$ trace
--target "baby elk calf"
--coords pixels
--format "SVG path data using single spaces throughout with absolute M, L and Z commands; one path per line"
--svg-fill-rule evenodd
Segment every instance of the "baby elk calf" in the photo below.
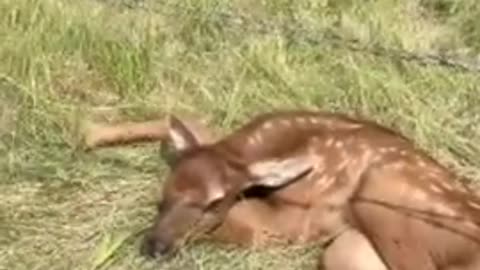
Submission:
M 130 143 L 147 139 L 169 142 L 175 151 L 175 158 L 171 165 L 171 172 L 164 184 L 154 224 L 146 235 L 142 250 L 150 256 L 166 255 L 178 249 L 181 243 L 199 235 L 207 236 L 213 240 L 246 246 L 266 246 L 281 243 L 323 243 L 325 250 L 318 268 L 330 270 L 480 270 L 480 199 L 456 178 L 455 174 L 440 164 L 400 134 L 368 120 L 354 119 L 345 115 L 318 111 L 279 111 L 259 115 L 243 126 L 220 139 L 208 133 L 209 129 L 174 116 L 164 121 L 126 124 L 104 128 L 103 134 L 89 139 L 90 147 L 112 144 L 117 142 Z M 100 134 L 97 130 L 93 129 L 91 134 Z

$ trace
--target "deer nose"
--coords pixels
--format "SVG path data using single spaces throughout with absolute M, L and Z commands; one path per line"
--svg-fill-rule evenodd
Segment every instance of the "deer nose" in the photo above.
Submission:
M 171 245 L 163 241 L 158 240 L 153 237 L 146 237 L 144 241 L 141 248 L 141 254 L 148 257 L 153 258 L 159 257 L 168 254 L 171 249 Z

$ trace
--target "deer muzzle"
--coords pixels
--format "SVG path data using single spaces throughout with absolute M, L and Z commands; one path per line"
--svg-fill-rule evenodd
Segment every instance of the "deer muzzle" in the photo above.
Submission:
M 153 258 L 162 257 L 170 254 L 173 249 L 173 241 L 171 240 L 160 238 L 154 234 L 154 232 L 152 228 L 145 236 L 142 243 L 141 248 L 141 254 L 146 257 Z
M 155 257 L 173 254 L 177 246 L 187 238 L 194 228 L 196 223 L 201 217 L 201 211 L 197 208 L 180 205 L 173 205 L 175 206 L 162 207 L 158 213 L 152 226 L 146 234 L 141 247 L 141 253 L 150 257 Z

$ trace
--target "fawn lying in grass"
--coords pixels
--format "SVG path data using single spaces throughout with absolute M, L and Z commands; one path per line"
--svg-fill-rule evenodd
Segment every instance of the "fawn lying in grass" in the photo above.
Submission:
M 398 133 L 370 121 L 350 118 L 344 115 L 325 112 L 301 111 L 277 111 L 256 116 L 253 120 L 221 139 L 209 134 L 209 129 L 191 121 L 172 116 L 165 120 L 123 124 L 93 130 L 88 140 L 90 147 L 121 143 L 128 144 L 144 140 L 169 142 L 175 149 L 176 159 L 171 165 L 172 172 L 164 184 L 162 197 L 158 203 L 158 214 L 152 227 L 145 239 L 143 250 L 151 256 L 169 253 L 177 248 L 179 242 L 198 234 L 208 234 L 212 239 L 247 246 L 266 246 L 282 241 L 289 243 L 303 243 L 314 242 L 325 243 L 326 249 L 319 266 L 329 270 L 378 270 L 382 269 L 411 270 L 416 269 L 469 270 L 480 269 L 480 198 L 459 182 L 453 173 L 413 145 L 408 139 Z

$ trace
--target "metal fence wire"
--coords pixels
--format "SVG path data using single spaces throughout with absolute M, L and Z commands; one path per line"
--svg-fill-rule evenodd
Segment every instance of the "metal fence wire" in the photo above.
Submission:
M 270 20 L 255 18 L 236 9 L 226 8 L 223 6 L 211 10 L 208 15 L 203 18 L 204 23 L 219 25 L 224 28 L 231 28 L 240 29 L 245 32 L 260 35 L 281 35 L 290 42 L 299 44 L 303 43 L 312 46 L 328 46 L 360 53 L 365 53 L 373 55 L 377 57 L 385 57 L 395 60 L 414 62 L 420 65 L 428 66 L 435 65 L 449 68 L 465 72 L 480 72 L 480 55 L 469 55 L 461 51 L 426 52 L 410 51 L 400 48 L 386 47 L 376 43 L 366 44 L 358 39 L 342 36 L 332 28 L 324 29 L 316 29 L 310 25 L 309 26 L 292 17 L 286 19 L 276 20 L 273 18 Z M 127 0 L 118 1 L 108 0 L 97 0 L 122 9 L 131 9 L 142 12 L 154 13 L 161 14 L 165 16 L 177 16 L 181 15 L 186 16 L 198 16 L 199 9 L 192 6 L 188 6 L 181 3 L 169 1 Z

